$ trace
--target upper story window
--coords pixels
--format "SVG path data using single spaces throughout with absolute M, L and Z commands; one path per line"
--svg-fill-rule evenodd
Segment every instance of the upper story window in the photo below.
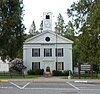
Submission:
M 50 37 L 46 37 L 45 39 L 48 43 L 50 41 Z
M 63 56 L 63 48 L 56 48 L 55 53 L 56 56 L 61 57 Z
M 52 55 L 52 48 L 44 48 L 44 57 L 51 57 Z
M 46 15 L 46 19 L 50 19 L 50 15 Z
M 32 51 L 32 57 L 40 57 L 40 48 L 33 48 Z

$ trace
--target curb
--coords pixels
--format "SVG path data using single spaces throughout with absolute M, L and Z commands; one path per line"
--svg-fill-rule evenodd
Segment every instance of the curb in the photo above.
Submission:
M 1 83 L 6 83 L 10 81 L 7 80 L 0 80 Z

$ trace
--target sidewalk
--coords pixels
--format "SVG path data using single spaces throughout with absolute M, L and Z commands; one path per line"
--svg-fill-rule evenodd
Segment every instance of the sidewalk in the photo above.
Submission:
M 24 79 L 4 79 L 7 81 L 8 80 L 8 83 L 10 80 L 10 82 L 15 81 L 19 81 L 23 82 L 21 81 L 32 82 L 42 82 L 40 83 L 45 82 L 49 82 L 47 83 L 51 82 L 50 83 L 56 82 L 55 83 L 67 82 L 71 82 L 84 83 L 97 83 L 98 84 L 99 83 L 100 85 L 100 79 L 69 79 L 65 78 L 67 79 L 62 79 L 59 77 L 46 77 L 48 78 L 44 77 L 38 77 L 40 78 L 28 79 L 24 78 Z

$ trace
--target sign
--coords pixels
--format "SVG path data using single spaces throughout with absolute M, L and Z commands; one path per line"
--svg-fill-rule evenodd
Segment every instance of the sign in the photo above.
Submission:
M 79 76 L 79 80 L 81 77 L 81 72 L 79 71 L 89 71 L 89 76 L 91 73 L 91 78 L 93 78 L 93 65 L 91 64 L 79 64 L 78 72 Z
M 91 65 L 87 64 L 85 65 L 80 65 L 80 70 L 83 71 L 90 71 L 91 69 Z

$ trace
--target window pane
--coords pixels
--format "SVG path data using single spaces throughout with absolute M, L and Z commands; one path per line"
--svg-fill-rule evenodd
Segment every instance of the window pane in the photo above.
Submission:
M 46 15 L 46 19 L 50 19 L 50 16 L 48 15 Z
M 40 69 L 40 62 L 32 62 L 32 70 Z
M 57 62 L 57 70 L 62 70 L 62 62 Z
M 40 49 L 38 48 L 34 48 L 36 49 L 32 49 L 32 56 L 35 57 L 39 57 L 40 55 Z
M 52 56 L 52 49 L 50 48 L 45 48 L 44 51 L 44 57 L 48 57 Z
M 64 70 L 64 62 L 56 62 L 56 70 Z
M 57 57 L 58 55 L 59 57 L 63 56 L 63 48 L 56 48 L 55 52 L 56 51 L 55 53 Z

